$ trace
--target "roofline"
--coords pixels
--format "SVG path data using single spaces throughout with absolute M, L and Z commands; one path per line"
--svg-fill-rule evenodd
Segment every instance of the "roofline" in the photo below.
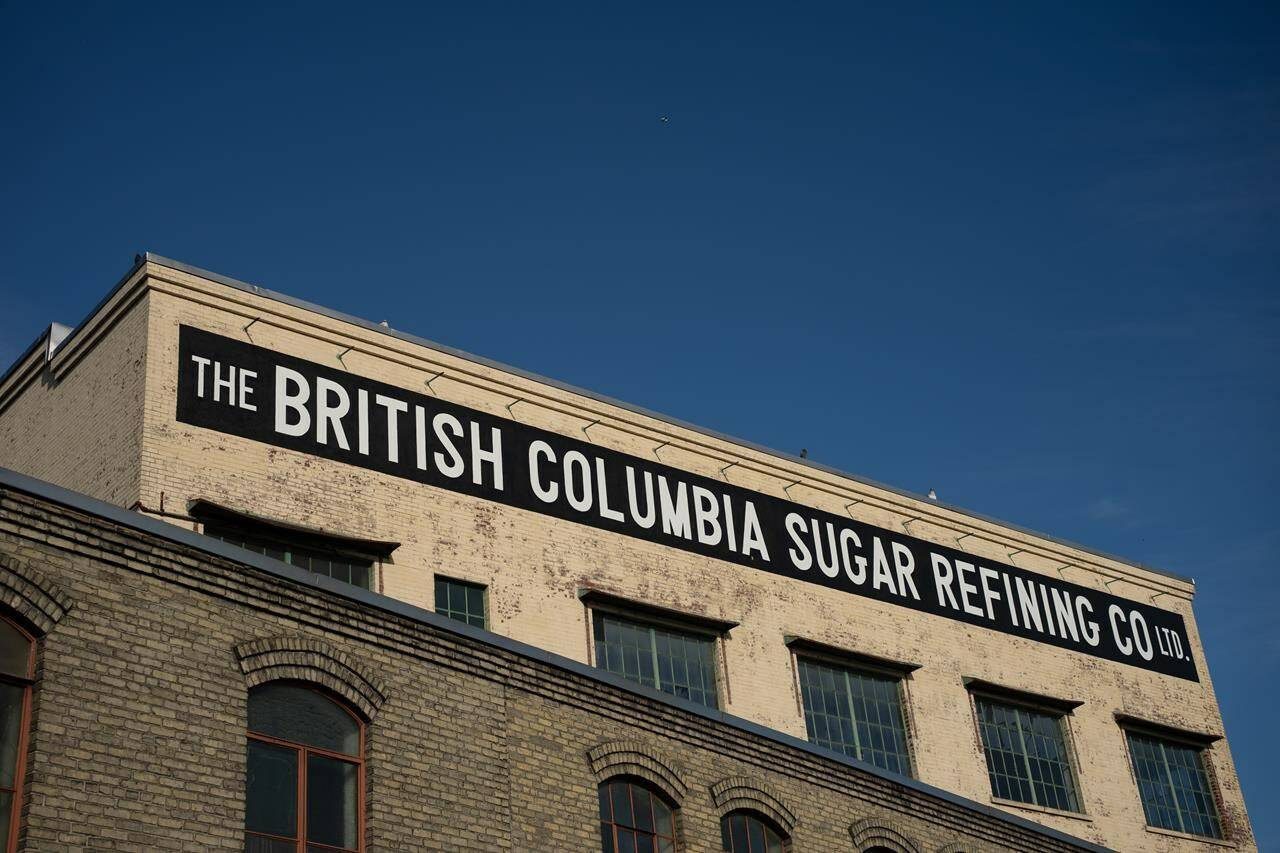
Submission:
M 149 252 L 135 256 L 134 265 L 62 343 L 59 348 L 67 346 L 87 323 L 136 273 L 147 262 L 190 274 L 261 297 L 357 326 L 363 329 L 434 350 L 493 369 L 508 373 L 668 424 L 861 484 L 1004 528 L 1168 578 L 1195 587 L 1194 578 L 1126 558 L 903 489 L 689 422 L 459 349 L 255 285 Z
M 174 525 L 0 466 L 0 487 L 20 492 L 163 540 L 246 565 L 276 577 L 477 641 L 640 696 L 822 758 L 833 761 L 983 815 L 1086 850 L 1104 853 L 1110 849 L 911 778 L 890 772 L 751 721 L 660 692 L 583 663 L 431 612 L 417 606 L 287 564 Z
M 0 387 L 2 387 L 19 368 L 37 349 L 43 345 L 50 335 L 51 326 L 44 329 L 17 357 L 5 370 L 0 376 Z

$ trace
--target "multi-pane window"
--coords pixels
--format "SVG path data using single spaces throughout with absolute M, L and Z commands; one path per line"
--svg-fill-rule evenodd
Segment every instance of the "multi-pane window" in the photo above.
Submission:
M 1131 731 L 1127 735 L 1130 754 L 1147 822 L 1150 826 L 1212 838 L 1222 838 L 1221 823 L 1200 749 L 1140 733 Z
M 980 732 L 986 758 L 993 795 L 999 798 L 1067 811 L 1079 812 L 1080 806 L 1074 774 L 1070 762 L 1062 716 L 1022 706 L 1002 703 L 982 697 L 975 697 Z
M 285 529 L 271 530 L 264 525 L 251 527 L 210 521 L 205 526 L 205 535 L 331 578 L 369 589 L 374 560 L 324 547 L 317 539 L 302 534 L 294 535 Z
M 783 853 L 786 848 L 784 836 L 769 823 L 755 813 L 746 811 L 735 811 L 723 817 L 721 821 L 722 839 L 722 849 L 731 853 Z
M 598 794 L 602 853 L 674 853 L 677 849 L 674 810 L 661 795 L 640 783 L 625 779 L 615 779 L 599 785 Z
M 23 771 L 30 714 L 31 687 L 34 674 L 35 641 L 33 637 L 5 617 L 0 616 L 0 853 L 11 853 L 16 849 L 22 794 Z
M 486 628 L 485 587 L 481 585 L 447 578 L 436 575 L 435 580 L 435 613 L 481 628 Z
M 899 677 L 831 665 L 799 657 L 798 666 L 804 712 L 809 741 L 899 774 L 911 775 L 911 766 Z
M 596 611 L 594 624 L 595 660 L 597 666 L 631 680 L 712 708 L 718 707 L 715 673 L 715 638 L 711 635 L 683 631 L 661 625 L 637 621 L 612 614 Z
M 248 718 L 245 853 L 357 853 L 364 848 L 361 840 L 363 725 L 350 711 L 326 695 L 305 686 L 276 682 L 255 688 L 249 695 Z

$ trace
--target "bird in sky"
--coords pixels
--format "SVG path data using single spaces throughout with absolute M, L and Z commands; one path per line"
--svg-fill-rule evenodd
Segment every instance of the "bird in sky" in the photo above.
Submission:
M 669 116 L 663 115 L 659 117 L 659 122 L 665 124 L 669 123 Z

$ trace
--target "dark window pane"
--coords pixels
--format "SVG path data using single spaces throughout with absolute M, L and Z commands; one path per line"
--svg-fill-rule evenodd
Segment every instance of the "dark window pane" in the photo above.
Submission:
M 1202 752 L 1196 748 L 1129 731 L 1127 735 L 1134 772 L 1148 825 L 1211 838 L 1222 838 L 1221 823 L 1204 765 Z
M 622 826 L 635 827 L 630 798 L 629 785 L 623 782 L 614 782 L 611 787 L 614 822 Z
M 992 791 L 995 797 L 1069 811 L 1080 811 L 1074 776 L 1070 766 L 1064 730 L 1061 717 L 1019 706 L 1007 705 L 979 697 L 975 702 Z
M 323 541 L 306 534 L 263 525 L 242 528 L 226 522 L 210 522 L 205 525 L 205 534 L 212 537 L 303 569 L 368 588 L 373 561 L 340 553 L 324 546 Z
M 633 681 L 712 708 L 719 707 L 716 689 L 714 655 L 715 638 L 650 625 L 607 613 L 597 613 L 595 617 L 596 665 Z
M 899 680 L 889 676 L 800 659 L 799 666 L 801 693 L 809 739 L 817 744 L 894 772 L 910 775 L 911 769 Z
M 248 718 L 250 731 L 292 742 L 326 749 L 355 756 L 359 748 L 359 726 L 356 720 L 335 702 L 309 688 L 285 683 L 272 683 L 254 689 L 249 696 Z
M 599 811 L 599 816 L 602 821 L 610 821 L 612 817 L 612 812 L 609 794 L 609 785 L 603 784 L 598 787 Z
M 486 628 L 483 585 L 437 577 L 435 582 L 436 613 L 481 628 Z
M 245 853 L 296 853 L 296 843 L 292 842 L 250 835 L 246 835 L 245 842 Z
M 21 631 L 4 619 L 0 619 L 0 672 L 22 678 L 30 677 L 30 662 L 31 642 Z
M 9 834 L 9 830 L 13 806 L 14 808 L 13 793 L 6 791 L 0 793 L 0 850 L 8 850 Z
M 734 812 L 722 819 L 722 848 L 730 853 L 782 853 L 784 846 L 783 837 L 759 816 L 745 812 Z
M 246 811 L 246 830 L 294 838 L 297 831 L 297 768 L 298 754 L 296 750 L 249 739 L 247 751 Z
M 674 817 L 671 809 L 659 796 L 653 796 L 653 800 L 655 819 L 655 830 L 658 835 L 674 838 Z
M 15 788 L 16 784 L 15 776 L 21 730 L 21 722 L 26 688 L 8 684 L 0 684 L 0 787 Z
M 606 823 L 601 823 L 600 827 L 601 835 L 601 847 L 602 853 L 614 853 L 613 834 L 613 828 L 612 824 Z
M 654 829 L 652 814 L 651 796 L 646 789 L 637 785 L 632 785 L 632 799 L 634 811 L 635 827 L 645 832 L 652 833 Z
M 350 583 L 357 586 L 367 589 L 371 588 L 371 580 L 370 576 L 371 570 L 370 566 L 350 564 Z
M 357 787 L 358 769 L 355 764 L 310 753 L 307 758 L 307 841 L 347 848 L 356 848 L 357 824 Z

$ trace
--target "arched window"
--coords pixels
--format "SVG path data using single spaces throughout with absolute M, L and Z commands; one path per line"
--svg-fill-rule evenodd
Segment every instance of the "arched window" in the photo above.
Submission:
M 618 778 L 600 784 L 598 789 L 602 853 L 675 853 L 677 849 L 673 806 L 658 793 L 642 783 L 624 778 Z
M 285 682 L 272 682 L 253 689 L 248 696 L 248 719 L 245 853 L 327 853 L 331 851 L 362 851 L 364 725 L 351 711 L 328 695 L 307 686 Z
M 721 819 L 722 841 L 722 849 L 731 853 L 783 853 L 787 848 L 785 835 L 770 822 L 755 812 L 739 810 L 726 815 Z
M 6 617 L 0 614 L 0 852 L 11 853 L 16 849 L 31 701 L 31 686 L 34 678 L 35 650 L 35 637 Z

